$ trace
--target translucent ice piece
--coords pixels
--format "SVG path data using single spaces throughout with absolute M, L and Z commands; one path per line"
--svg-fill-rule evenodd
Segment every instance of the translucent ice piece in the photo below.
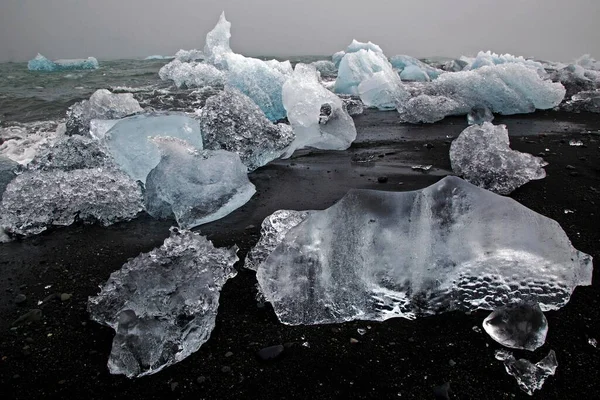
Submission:
M 542 346 L 545 342 L 548 330 L 548 324 L 547 320 L 538 304 L 533 303 L 519 303 L 501 307 L 492 312 L 483 322 L 483 326 L 487 333 L 497 342 L 507 347 L 518 349 L 523 349 L 532 351 Z
M 204 63 L 188 62 L 183 62 L 178 59 L 175 59 L 162 67 L 159 71 L 159 77 L 163 80 L 172 80 L 177 87 L 185 87 L 190 88 L 194 87 L 217 86 L 222 86 L 225 81 L 225 75 L 223 72 L 212 65 Z
M 529 395 L 533 395 L 534 391 L 541 389 L 545 381 L 549 376 L 554 375 L 558 364 L 554 350 L 551 350 L 545 358 L 535 364 L 525 359 L 516 360 L 514 356 L 509 352 L 505 351 L 496 351 L 496 358 L 504 363 L 505 368 L 508 374 L 515 377 L 520 388 Z
M 491 111 L 487 107 L 483 106 L 484 107 L 473 107 L 467 115 L 468 124 L 471 125 L 476 125 L 474 124 L 480 125 L 485 122 L 489 122 L 493 121 L 494 117 Z

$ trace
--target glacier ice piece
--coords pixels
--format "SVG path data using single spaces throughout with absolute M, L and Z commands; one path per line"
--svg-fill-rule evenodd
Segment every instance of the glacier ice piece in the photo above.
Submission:
M 355 320 L 383 320 L 394 317 L 414 318 L 418 316 L 454 310 L 494 309 L 511 301 L 536 301 L 543 310 L 557 309 L 567 303 L 574 288 L 579 285 L 591 285 L 592 258 L 574 248 L 558 223 L 527 208 L 512 199 L 497 195 L 450 175 L 423 190 L 407 192 L 389 192 L 369 190 L 351 190 L 337 203 L 324 211 L 314 211 L 302 222 L 288 231 L 281 242 L 258 267 L 257 276 L 261 291 L 267 301 L 271 302 L 280 321 L 289 325 L 333 323 Z
M 380 46 L 371 42 L 370 41 L 366 43 L 357 41 L 355 38 L 347 48 L 345 52 L 346 54 L 353 53 L 357 52 L 361 50 L 368 50 L 373 52 L 378 53 L 383 55 L 383 52 Z
M 99 141 L 104 142 L 106 134 L 119 120 L 117 119 L 106 120 L 100 119 L 92 119 L 90 122 L 89 135 L 94 139 Z
M 0 200 L 2 200 L 2 196 L 5 190 L 8 185 L 16 176 L 16 172 L 19 167 L 18 163 L 5 156 L 0 154 Z
M 454 59 L 456 60 L 450 60 L 444 63 L 442 67 L 443 70 L 449 72 L 455 72 L 462 71 L 468 64 L 468 62 L 464 60 L 458 59 Z
M 562 83 L 566 90 L 565 98 L 570 98 L 578 93 L 586 91 L 592 91 L 600 86 L 600 82 L 596 82 L 595 77 L 590 75 L 591 71 L 585 70 L 582 66 L 575 64 L 570 64 L 566 66 L 562 65 L 558 68 L 555 69 L 550 72 L 549 77 L 552 81 Z
M 488 107 L 492 112 L 507 115 L 533 112 L 537 109 L 550 109 L 560 105 L 565 95 L 565 89 L 562 84 L 542 79 L 536 71 L 521 64 L 508 63 L 499 65 L 482 67 L 474 70 L 443 74 L 429 84 L 424 86 L 422 94 L 400 104 L 398 110 L 404 120 L 411 123 L 426 122 L 435 122 L 449 115 L 465 115 L 475 106 Z
M 398 75 L 394 71 L 386 70 L 376 72 L 372 75 L 361 82 L 358 87 L 358 93 L 365 106 L 376 108 L 383 110 L 388 110 L 397 108 L 399 104 L 405 101 L 408 97 L 408 93 L 403 86 Z
M 151 140 L 161 151 L 161 159 L 157 166 L 149 173 L 146 180 L 145 203 L 147 212 L 156 218 L 168 218 L 174 215 L 180 227 L 188 229 L 222 218 L 243 205 L 253 196 L 256 190 L 247 177 L 247 168 L 241 161 L 237 154 L 221 150 L 199 150 L 183 140 L 170 137 L 157 137 Z
M 112 158 L 108 152 L 97 140 L 86 137 L 77 135 L 73 136 L 61 136 L 55 141 L 42 147 L 33 159 L 28 165 L 28 170 L 41 170 L 46 171 L 53 170 L 57 170 L 69 171 L 78 169 L 115 167 Z
M 493 311 L 483 322 L 483 327 L 492 339 L 506 347 L 533 351 L 542 346 L 545 342 L 548 330 L 548 322 L 538 303 L 528 303 L 515 303 L 504 306 Z
M 285 124 L 273 124 L 250 98 L 233 88 L 229 88 L 207 100 L 198 117 L 205 149 L 216 150 L 226 150 L 238 154 L 243 163 L 252 171 L 281 156 L 287 147 L 294 139 L 294 135 L 290 126 Z
M 37 234 L 53 226 L 67 226 L 79 220 L 89 223 L 99 223 L 105 226 L 121 221 L 132 220 L 142 209 L 142 195 L 139 186 L 126 175 L 117 170 L 99 169 L 81 169 L 66 171 L 56 169 L 47 171 L 29 171 L 20 175 L 9 183 L 3 195 L 0 211 L 3 216 L 1 223 L 8 234 L 20 236 L 29 236 Z
M 223 86 L 225 81 L 225 73 L 210 64 L 191 62 L 183 62 L 179 59 L 175 59 L 162 67 L 159 71 L 159 77 L 163 80 L 172 80 L 177 87 L 185 87 L 190 88 L 194 87 L 217 86 Z
M 245 268 L 257 271 L 259 267 L 283 240 L 288 231 L 302 222 L 309 216 L 312 211 L 278 210 L 264 219 L 261 226 L 261 236 L 258 242 L 247 255 L 244 265 Z
M 36 122 L 22 124 L 18 123 L 4 128 L 0 128 L 0 154 L 1 154 L 22 165 L 27 165 L 36 155 L 41 149 L 52 143 L 65 132 L 65 124 L 58 121 L 38 121 Z
M 401 80 L 405 81 L 422 82 L 426 82 L 430 81 L 429 75 L 424 71 L 415 65 L 411 65 L 406 67 L 401 71 L 400 76 Z
M 184 359 L 199 349 L 209 338 L 214 327 L 219 303 L 220 292 L 225 283 L 237 274 L 233 266 L 238 259 L 235 246 L 231 248 L 215 248 L 209 240 L 193 232 L 172 228 L 170 237 L 165 240 L 162 246 L 147 253 L 143 253 L 126 263 L 119 271 L 113 272 L 97 296 L 88 298 L 88 310 L 92 320 L 116 330 L 108 363 L 109 371 L 113 374 L 123 374 L 130 378 L 153 374 Z
M 338 51 L 332 55 L 332 62 L 333 62 L 336 69 L 337 70 L 341 61 L 346 53 L 344 52 L 346 51 Z
M 231 37 L 230 28 L 231 30 L 231 23 L 226 19 L 224 11 L 220 16 L 216 26 L 207 34 L 204 49 L 204 54 L 207 62 L 221 69 L 227 69 L 227 64 L 226 55 L 234 53 L 232 52 L 229 42 Z
M 531 363 L 529 360 L 523 359 L 518 360 L 509 352 L 504 350 L 496 351 L 496 359 L 503 361 L 506 370 L 509 375 L 514 376 L 520 389 L 532 396 L 535 391 L 541 389 L 545 381 L 549 376 L 554 375 L 558 364 L 554 350 L 550 350 L 547 356 L 536 364 Z
M 348 97 L 344 97 L 340 96 L 342 100 L 343 104 L 344 107 L 346 111 L 350 116 L 354 116 L 362 114 L 364 111 L 364 106 L 361 100 L 359 99 Z
M 444 71 L 433 67 L 413 57 L 405 55 L 397 55 L 391 57 L 389 60 L 393 67 L 401 71 L 401 75 L 402 80 L 415 81 L 429 81 L 438 78 Z
M 600 113 L 600 90 L 596 90 L 586 91 L 582 91 L 574 95 L 573 95 L 571 99 L 567 101 L 563 108 L 569 111 L 576 112 L 586 111 L 587 112 Z
M 575 64 L 581 66 L 586 69 L 589 70 L 600 71 L 600 62 L 595 60 L 596 59 L 592 58 L 590 54 L 585 54 L 579 58 L 575 61 Z
M 494 125 L 486 121 L 482 125 L 473 125 L 465 129 L 452 143 L 450 147 L 450 160 L 454 173 L 473 184 L 500 194 L 507 195 L 519 187 L 532 180 L 545 179 L 546 173 L 543 167 L 548 165 L 542 158 L 510 149 L 508 131 L 505 125 Z
M 205 58 L 204 53 L 200 50 L 195 49 L 189 50 L 180 49 L 180 50 L 176 52 L 175 57 L 175 59 L 177 59 L 183 62 L 187 62 L 203 60 Z
M 167 60 L 175 58 L 175 56 L 171 56 L 155 55 L 151 55 L 144 58 L 145 61 L 162 60 Z
M 329 78 L 337 76 L 337 68 L 333 62 L 328 60 L 319 60 L 312 63 L 312 64 L 320 74 L 320 76 L 324 78 Z
M 494 117 L 492 112 L 487 107 L 483 106 L 476 106 L 471 109 L 467 115 L 467 120 L 469 125 L 476 125 L 474 124 L 480 125 L 485 122 L 489 122 L 493 121 Z
M 294 131 L 295 138 L 283 157 L 290 157 L 295 150 L 307 147 L 330 150 L 346 150 L 356 138 L 356 131 L 353 119 L 347 113 L 340 98 L 323 87 L 318 80 L 318 74 L 314 66 L 300 63 L 296 65 L 293 75 L 286 82 L 283 87 L 283 103 L 287 112 L 288 119 Z M 320 114 L 325 111 L 326 116 Z
M 88 135 L 90 127 L 90 121 L 93 119 L 117 119 L 125 117 L 125 116 L 143 111 L 137 100 L 135 100 L 132 93 L 128 93 L 114 94 L 105 89 L 100 89 L 93 93 L 89 100 L 86 100 L 76 103 L 68 109 L 66 126 L 68 135 Z
M 120 168 L 135 180 L 145 183 L 148 173 L 160 162 L 160 153 L 154 144 L 149 141 L 150 136 L 176 137 L 186 141 L 196 148 L 201 150 L 203 146 L 199 123 L 195 120 L 189 117 L 181 115 L 158 115 L 138 115 L 122 119 L 106 133 L 106 145 Z
M 543 64 L 534 60 L 526 59 L 521 56 L 515 56 L 507 53 L 505 54 L 497 54 L 490 51 L 480 51 L 474 59 L 465 68 L 465 70 L 472 70 L 487 66 L 491 66 L 510 63 L 519 64 L 537 71 L 541 76 L 545 75 L 545 72 Z
M 99 64 L 96 58 L 92 57 L 88 57 L 87 59 L 71 59 L 51 61 L 42 55 L 38 53 L 36 57 L 28 62 L 28 69 L 32 71 L 45 71 L 49 72 L 75 70 L 90 70 L 99 68 Z

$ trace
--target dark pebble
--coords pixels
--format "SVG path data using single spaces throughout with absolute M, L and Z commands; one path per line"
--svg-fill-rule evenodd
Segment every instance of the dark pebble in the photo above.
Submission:
M 276 345 L 268 347 L 262 349 L 258 351 L 257 355 L 260 359 L 265 360 L 269 360 L 274 359 L 281 355 L 282 354 L 284 350 L 284 346 L 282 345 Z
M 227 373 L 231 372 L 231 368 L 229 366 L 225 366 L 221 368 L 221 370 L 223 373 Z
M 429 143 L 427 143 L 423 146 L 426 147 L 428 149 L 434 148 L 433 144 Z
M 15 297 L 14 301 L 16 304 L 20 304 L 24 303 L 27 299 L 27 297 L 23 294 L 19 294 Z
M 388 182 L 388 177 L 384 176 L 380 176 L 382 177 L 378 177 L 377 180 L 380 183 L 384 183 Z
M 571 165 L 567 165 L 566 168 L 566 169 L 570 170 L 574 170 L 576 169 L 575 167 Z
M 579 173 L 575 171 L 571 171 L 569 175 L 574 177 L 579 176 Z
M 196 381 L 197 381 L 198 384 L 202 384 L 206 382 L 206 377 L 203 376 L 199 376 Z

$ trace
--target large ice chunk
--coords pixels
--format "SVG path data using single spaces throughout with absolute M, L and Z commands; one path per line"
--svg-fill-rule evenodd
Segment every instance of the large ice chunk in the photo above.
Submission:
M 252 171 L 281 156 L 287 147 L 294 139 L 294 135 L 289 125 L 283 124 L 276 125 L 266 118 L 263 112 L 250 98 L 233 88 L 228 89 L 208 99 L 199 116 L 200 128 L 205 149 L 214 150 L 226 150 L 238 154 L 245 165 Z
M 438 78 L 444 71 L 433 67 L 413 57 L 405 55 L 397 55 L 391 57 L 389 60 L 393 67 L 401 71 L 401 76 L 402 80 L 413 81 L 429 81 Z
M 93 119 L 117 119 L 125 117 L 125 116 L 143 111 L 138 102 L 131 93 L 114 94 L 105 89 L 99 89 L 87 100 L 76 103 L 68 109 L 66 126 L 68 135 L 78 134 L 87 136 L 90 128 L 90 121 Z
M 543 179 L 546 175 L 544 168 L 547 164 L 542 158 L 510 149 L 508 131 L 505 125 L 494 125 L 485 121 L 482 125 L 473 125 L 465 129 L 452 143 L 450 149 L 450 160 L 454 173 L 462 177 L 471 183 L 494 192 L 505 195 L 509 194 L 517 188 L 532 180 Z
M 280 321 L 290 325 L 332 323 L 356 320 L 383 320 L 394 317 L 414 318 L 419 315 L 454 310 L 494 309 L 509 302 L 537 301 L 543 310 L 557 309 L 567 303 L 576 285 L 591 285 L 592 258 L 574 248 L 558 223 L 527 208 L 515 201 L 474 186 L 456 177 L 447 177 L 427 188 L 409 192 L 390 192 L 367 190 L 351 190 L 337 203 L 324 211 L 313 211 L 304 221 L 288 231 L 283 240 L 258 267 L 257 278 L 263 295 L 273 306 Z
M 370 77 L 362 81 L 358 87 L 358 93 L 364 105 L 368 107 L 378 108 L 384 110 L 388 110 L 396 108 L 408 98 L 408 93 L 403 86 L 398 75 L 394 72 L 387 69 L 383 71 L 376 72 Z
M 294 131 L 295 139 L 286 152 L 285 157 L 289 157 L 297 149 L 308 147 L 331 150 L 346 150 L 356 138 L 356 130 L 353 120 L 346 111 L 340 98 L 326 89 L 319 83 L 318 74 L 313 65 L 300 64 L 296 65 L 293 75 L 285 84 L 283 88 L 283 103 L 287 111 L 288 119 Z M 321 115 L 323 111 L 325 115 Z
M 160 153 L 154 144 L 149 141 L 149 137 L 158 136 L 176 137 L 186 141 L 191 145 L 200 150 L 203 148 L 202 138 L 198 122 L 191 118 L 181 115 L 138 115 L 121 120 L 106 133 L 106 144 L 119 167 L 135 180 L 145 182 L 148 174 L 160 162 Z
M 514 376 L 517 381 L 519 388 L 528 394 L 533 395 L 534 391 L 541 389 L 545 381 L 549 376 L 554 375 L 558 364 L 554 350 L 550 350 L 547 356 L 536 364 L 531 363 L 529 360 L 523 359 L 517 360 L 510 351 L 500 350 L 496 352 L 496 359 L 503 361 L 506 370 L 509 375 Z
M 88 57 L 87 59 L 68 59 L 51 61 L 42 55 L 38 53 L 36 57 L 28 62 L 28 69 L 32 71 L 45 71 L 50 72 L 72 70 L 87 70 L 99 68 L 99 64 L 96 58 L 92 57 Z
M 88 310 L 92 319 L 116 330 L 108 363 L 111 374 L 123 374 L 130 378 L 153 374 L 184 359 L 199 349 L 209 338 L 215 324 L 221 290 L 226 281 L 237 274 L 233 266 L 238 259 L 235 247 L 228 249 L 215 248 L 206 238 L 193 232 L 172 228 L 170 237 L 166 239 L 161 247 L 140 255 L 125 264 L 119 271 L 113 272 L 97 296 L 88 298 Z
M 549 109 L 555 107 L 561 103 L 565 95 L 565 89 L 562 84 L 542 79 L 536 71 L 520 64 L 509 63 L 493 66 L 486 66 L 474 70 L 443 74 L 437 79 L 424 87 L 424 93 L 400 104 L 398 110 L 405 121 L 413 123 L 437 121 L 448 115 L 465 115 L 475 106 L 488 107 L 492 112 L 507 115 L 532 112 L 538 109 Z M 443 111 L 430 105 L 443 101 L 449 107 L 445 107 Z M 428 96 L 429 100 L 423 102 L 423 96 Z
M 538 304 L 534 303 L 516 303 L 501 307 L 493 311 L 483 322 L 483 326 L 486 332 L 497 342 L 507 347 L 518 349 L 523 349 L 533 351 L 542 346 L 545 342 L 548 330 L 548 324 L 547 320 Z
M 157 218 L 166 218 L 174 216 L 180 227 L 187 229 L 222 218 L 243 205 L 253 196 L 256 190 L 247 177 L 247 168 L 241 161 L 237 154 L 221 150 L 200 150 L 177 138 L 159 137 L 152 140 L 161 151 L 161 159 L 157 166 L 149 173 L 146 181 L 145 202 L 147 212 Z
M 159 77 L 163 80 L 172 80 L 177 87 L 189 87 L 222 86 L 225 81 L 225 75 L 223 72 L 212 65 L 204 63 L 187 62 L 183 62 L 178 59 L 175 59 L 162 67 L 159 71 Z
M 288 231 L 302 222 L 310 215 L 311 211 L 278 210 L 269 216 L 262 222 L 261 229 L 261 236 L 258 242 L 252 250 L 247 255 L 244 265 L 245 268 L 257 271 L 260 264 L 262 264 L 275 249 L 283 240 Z
M 142 209 L 142 195 L 139 186 L 126 175 L 117 170 L 105 169 L 79 169 L 68 171 L 57 170 L 43 171 L 29 171 L 22 174 L 9 183 L 3 195 L 0 210 L 3 214 L 2 223 L 6 231 L 12 235 L 27 236 L 38 234 L 51 226 L 67 226 L 78 220 L 88 223 L 99 223 L 106 226 L 116 222 L 133 219 Z

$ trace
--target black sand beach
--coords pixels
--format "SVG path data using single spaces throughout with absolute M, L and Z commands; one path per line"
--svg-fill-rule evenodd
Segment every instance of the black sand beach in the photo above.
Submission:
M 239 275 L 224 285 L 216 325 L 210 339 L 195 355 L 152 376 L 132 380 L 109 374 L 106 366 L 114 331 L 89 321 L 86 309 L 87 299 L 127 260 L 160 245 L 169 234 L 170 221 L 155 221 L 145 215 L 134 221 L 105 228 L 97 226 L 73 226 L 0 246 L 0 399 L 151 399 L 155 398 L 208 399 L 434 399 L 434 387 L 450 382 L 450 399 L 512 399 L 529 398 L 494 357 L 494 350 L 502 348 L 484 332 L 475 330 L 489 312 L 451 313 L 409 321 L 398 318 L 381 323 L 357 322 L 335 325 L 290 327 L 279 323 L 270 305 L 257 306 L 254 272 L 246 271 L 238 262 Z M 249 175 L 258 192 L 248 203 L 225 218 L 199 228 L 218 246 L 239 245 L 241 259 L 258 239 L 261 220 L 278 209 L 326 209 L 353 187 L 395 191 L 416 190 L 430 185 L 451 172 L 448 153 L 451 140 L 466 127 L 466 118 L 449 118 L 433 125 L 401 125 L 397 113 L 369 111 L 355 118 L 359 136 L 348 151 L 300 151 L 290 159 L 273 162 Z M 507 124 L 513 149 L 543 156 L 548 162 L 546 179 L 527 184 L 510 195 L 522 204 L 559 222 L 576 248 L 600 260 L 600 117 L 592 114 L 569 114 L 550 111 L 521 116 L 498 117 L 493 122 Z M 533 352 L 516 352 L 515 356 L 537 362 L 553 348 L 558 358 L 558 370 L 532 398 L 541 399 L 598 399 L 598 372 L 600 368 L 600 350 L 587 343 L 589 338 L 600 339 L 600 290 L 595 286 L 577 288 L 569 304 L 561 310 L 548 312 L 549 332 L 545 346 Z M 255 357 L 258 350 L 278 343 L 286 346 L 281 358 L 264 362 Z M 13 321 L 36 307 L 42 310 L 41 320 L 13 327 Z M 434 168 L 424 173 L 410 169 L 416 164 L 431 164 Z M 14 300 L 22 292 L 28 299 L 18 306 Z M 583 141 L 583 147 L 569 146 L 570 138 Z M 59 296 L 38 306 L 38 302 L 55 293 Z M 60 293 L 72 293 L 72 298 L 61 302 Z M 378 177 L 387 177 L 386 183 L 378 183 Z M 364 336 L 357 333 L 358 328 L 366 329 Z

